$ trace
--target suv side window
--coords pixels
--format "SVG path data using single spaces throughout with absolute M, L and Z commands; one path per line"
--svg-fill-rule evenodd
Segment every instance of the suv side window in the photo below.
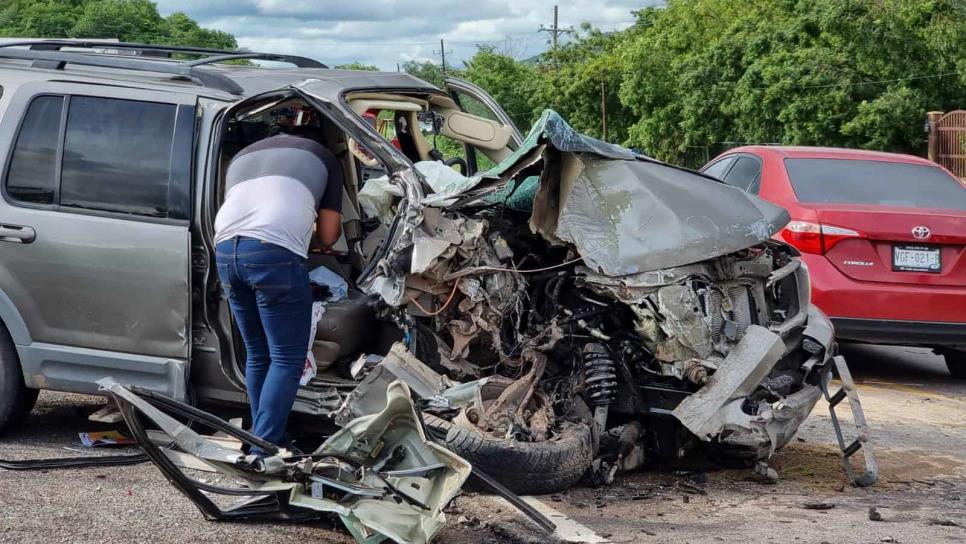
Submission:
M 124 100 L 76 96 L 71 98 L 66 126 L 60 194 L 61 206 L 158 217 L 168 217 L 168 190 L 177 105 Z
M 746 156 L 739 156 L 734 165 L 724 178 L 723 181 L 728 184 L 740 189 L 751 192 L 753 188 L 756 194 L 761 172 L 761 164 L 759 160 Z
M 7 194 L 13 199 L 23 202 L 37 204 L 54 204 L 57 186 L 56 172 L 61 121 L 64 100 L 64 96 L 39 96 L 31 102 L 25 115 L 14 147 L 7 179 Z
M 190 187 L 193 129 L 193 108 L 164 103 L 84 96 L 50 96 L 38 96 L 30 103 L 17 138 L 6 182 L 7 193 L 12 199 L 37 204 L 51 204 L 66 210 L 71 208 L 159 218 L 187 219 L 190 207 Z

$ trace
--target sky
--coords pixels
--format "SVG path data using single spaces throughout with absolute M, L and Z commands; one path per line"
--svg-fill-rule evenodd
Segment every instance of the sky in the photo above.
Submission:
M 475 52 L 477 45 L 489 45 L 520 59 L 539 54 L 548 48 L 549 33 L 537 31 L 541 25 L 550 26 L 553 20 L 553 1 L 529 0 L 436 0 L 432 2 L 413 0 L 156 0 L 160 12 L 165 15 L 178 11 L 184 12 L 205 27 L 226 31 L 236 36 L 240 47 L 265 52 L 296 54 L 313 58 L 332 66 L 357 61 L 374 65 L 385 70 L 395 70 L 397 64 L 412 60 L 440 62 L 440 38 L 444 39 L 448 66 L 459 66 Z M 559 26 L 578 28 L 583 21 L 606 31 L 623 29 L 634 21 L 631 11 L 661 2 L 657 0 L 577 0 L 566 3 L 559 2 Z

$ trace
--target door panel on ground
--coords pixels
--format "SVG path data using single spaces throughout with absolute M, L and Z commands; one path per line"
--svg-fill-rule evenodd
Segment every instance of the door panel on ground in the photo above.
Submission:
M 35 385 L 67 390 L 94 392 L 93 378 L 110 375 L 177 396 L 184 396 L 184 371 L 189 353 L 190 241 L 187 218 L 194 131 L 194 97 L 184 96 L 184 104 L 172 103 L 171 94 L 137 92 L 138 102 L 131 91 L 97 88 L 98 97 L 82 96 L 95 90 L 83 85 L 63 84 L 25 85 L 13 98 L 6 115 L 26 118 L 21 131 L 14 122 L 0 128 L 0 140 L 13 146 L 12 162 L 3 177 L 7 200 L 0 204 L 2 222 L 31 228 L 35 234 L 30 243 L 0 243 L 0 286 L 24 319 L 30 340 L 19 346 L 24 369 Z M 28 168 L 19 162 L 27 157 L 56 168 Z M 64 115 L 36 114 L 39 110 L 61 107 Z M 114 115 L 91 117 L 91 111 L 109 111 Z M 25 124 L 39 115 L 45 126 Z M 36 97 L 38 93 L 55 92 L 62 95 Z M 143 175 L 146 169 L 157 175 Z

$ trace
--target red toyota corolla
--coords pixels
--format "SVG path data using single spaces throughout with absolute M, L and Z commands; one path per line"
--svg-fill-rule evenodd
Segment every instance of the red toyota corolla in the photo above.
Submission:
M 727 151 L 702 168 L 703 172 L 788 209 L 792 221 L 777 236 L 799 249 L 810 272 L 813 302 L 832 318 L 838 340 L 933 347 L 944 356 L 951 374 L 966 379 L 966 185 L 946 170 L 929 161 L 915 156 L 832 148 L 749 146 Z

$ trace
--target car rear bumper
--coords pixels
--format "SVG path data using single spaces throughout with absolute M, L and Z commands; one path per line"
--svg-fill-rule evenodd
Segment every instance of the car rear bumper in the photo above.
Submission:
M 966 323 L 885 320 L 879 319 L 831 318 L 835 330 L 836 338 L 840 340 L 884 344 L 938 346 L 966 346 Z
M 944 331 L 954 324 L 966 324 L 966 286 L 923 285 L 858 281 L 846 276 L 823 256 L 803 255 L 803 260 L 808 267 L 812 289 L 812 303 L 821 308 L 836 324 L 836 336 L 844 338 L 838 326 L 838 320 L 875 321 L 924 323 L 936 323 L 935 330 Z M 943 331 L 929 335 L 948 336 Z M 908 330 L 917 330 L 916 326 Z M 906 329 L 899 328 L 898 333 Z

